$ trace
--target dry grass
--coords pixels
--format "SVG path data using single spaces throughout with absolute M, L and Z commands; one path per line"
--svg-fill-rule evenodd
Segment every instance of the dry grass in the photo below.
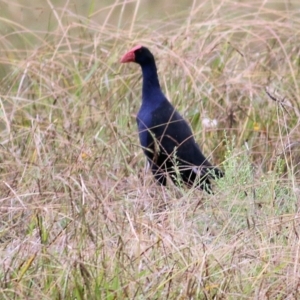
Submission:
M 299 197 L 300 93 L 299 57 L 300 15 L 298 2 L 285 1 L 283 6 L 270 0 L 262 2 L 237 2 L 225 1 L 194 3 L 187 18 L 177 16 L 161 21 L 154 21 L 150 28 L 141 22 L 136 11 L 129 29 L 111 26 L 106 22 L 100 26 L 96 23 L 97 11 L 92 13 L 92 20 L 75 15 L 66 9 L 54 14 L 56 21 L 50 31 L 29 30 L 17 23 L 1 18 L 2 22 L 11 29 L 1 37 L 0 64 L 1 84 L 0 97 L 1 157 L 0 208 L 1 214 L 0 249 L 0 299 L 298 299 L 300 291 Z M 206 156 L 211 153 L 213 161 L 220 164 L 227 176 L 216 183 L 215 195 L 207 195 L 197 190 L 178 189 L 171 185 L 164 189 L 153 183 L 151 174 L 145 171 L 145 162 L 138 141 L 134 117 L 140 104 L 141 84 L 139 67 L 132 65 L 120 66 L 119 59 L 131 46 L 138 43 L 148 45 L 156 56 L 161 84 L 166 94 L 191 123 Z M 218 121 L 216 126 L 205 126 L 204 119 Z M 12 41 L 20 41 L 18 50 Z

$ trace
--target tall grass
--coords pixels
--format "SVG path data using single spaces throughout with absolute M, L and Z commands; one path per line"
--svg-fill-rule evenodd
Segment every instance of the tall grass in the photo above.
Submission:
M 260 299 L 297 299 L 299 295 L 299 134 L 300 101 L 299 96 L 299 52 L 300 16 L 298 3 L 286 1 L 281 5 L 274 1 L 255 2 L 195 1 L 188 13 L 145 24 L 138 9 L 139 1 L 135 1 L 135 17 L 127 30 L 122 27 L 124 15 L 121 9 L 118 25 L 110 25 L 109 21 L 97 24 L 97 12 L 91 5 L 90 18 L 77 15 L 67 8 L 52 7 L 54 20 L 46 31 L 29 29 L 17 21 L 2 18 L 1 22 L 10 28 L 9 34 L 3 34 L 1 40 L 0 141 L 1 174 L 0 191 L 1 230 L 0 235 L 0 299 Z M 178 189 L 171 184 L 166 188 L 158 187 L 145 167 L 145 160 L 138 142 L 135 117 L 140 104 L 141 88 L 141 72 L 137 65 L 120 66 L 119 59 L 130 47 L 139 43 L 149 46 L 157 59 L 160 81 L 166 95 L 191 124 L 204 153 L 225 170 L 226 176 L 214 184 L 215 195 L 209 195 L 197 190 Z M 117 1 L 110 9 L 120 5 Z M 122 2 L 124 8 L 130 2 Z

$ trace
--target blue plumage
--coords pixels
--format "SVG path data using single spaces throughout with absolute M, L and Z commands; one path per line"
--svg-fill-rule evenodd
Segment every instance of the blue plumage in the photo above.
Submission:
M 193 136 L 193 134 L 188 124 L 165 97 L 160 88 L 155 61 L 151 52 L 146 48 L 142 46 L 137 46 L 124 55 L 120 62 L 136 62 L 141 66 L 143 75 L 142 98 L 142 104 L 137 116 L 137 122 L 140 142 L 151 166 L 152 172 L 156 180 L 162 185 L 166 185 L 167 174 L 171 176 L 172 181 L 176 184 L 182 180 L 186 185 L 191 186 L 195 185 L 211 194 L 211 178 L 219 178 L 223 176 L 223 172 L 217 168 L 212 166 L 202 153 Z

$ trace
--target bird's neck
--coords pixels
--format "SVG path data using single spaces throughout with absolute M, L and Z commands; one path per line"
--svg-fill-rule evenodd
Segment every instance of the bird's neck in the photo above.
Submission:
M 140 66 L 142 67 L 143 81 L 142 94 L 143 102 L 148 100 L 147 99 L 153 98 L 150 96 L 156 93 L 161 92 L 161 90 L 158 78 L 157 69 L 156 67 L 155 62 L 153 63 Z

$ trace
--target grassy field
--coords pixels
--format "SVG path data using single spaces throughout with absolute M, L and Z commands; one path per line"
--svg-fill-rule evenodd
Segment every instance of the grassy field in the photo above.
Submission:
M 136 12 L 130 25 L 124 28 L 106 23 L 98 24 L 94 13 L 92 18 L 75 15 L 68 10 L 53 10 L 54 23 L 48 31 L 28 29 L 18 22 L 2 17 L 0 48 L 0 156 L 1 160 L 0 203 L 1 222 L 0 233 L 0 299 L 300 299 L 300 215 L 299 165 L 300 159 L 300 9 L 297 1 L 208 1 L 194 2 L 186 18 L 178 14 L 146 24 Z M 201 191 L 175 187 L 170 182 L 167 188 L 157 187 L 148 171 L 138 139 L 135 117 L 141 102 L 141 70 L 136 64 L 121 65 L 119 61 L 122 55 L 136 44 L 147 45 L 156 56 L 161 85 L 166 95 L 191 124 L 197 140 L 207 156 L 227 174 L 214 185 L 215 195 L 207 195 Z

